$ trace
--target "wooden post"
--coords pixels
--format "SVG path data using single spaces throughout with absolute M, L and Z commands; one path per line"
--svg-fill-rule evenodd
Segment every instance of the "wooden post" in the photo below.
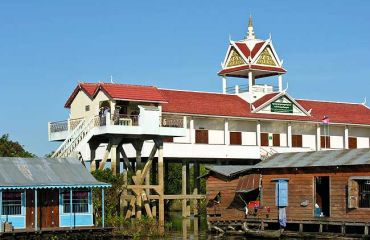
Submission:
M 35 224 L 34 222 L 35 230 L 36 231 L 38 231 L 38 211 L 37 207 L 38 203 L 38 191 L 36 188 L 34 191 L 34 214 L 35 220 L 34 218 Z
M 96 170 L 97 169 L 96 162 L 96 150 L 100 144 L 98 143 L 89 143 L 90 151 L 90 171 L 92 172 Z
M 161 140 L 157 140 L 156 145 L 157 143 L 158 151 L 158 183 L 160 191 L 159 192 L 159 220 L 160 232 L 163 233 L 164 233 L 164 223 L 165 225 L 164 218 L 164 179 L 163 162 L 164 164 L 163 155 L 163 141 Z
M 3 226 L 1 218 L 2 216 L 2 198 L 3 200 L 2 195 L 2 190 L 0 190 L 0 233 L 4 232 L 3 231 Z
M 193 177 L 194 185 L 193 194 L 196 195 L 199 193 L 200 183 L 199 177 L 200 173 L 199 164 L 198 162 L 194 161 L 194 167 L 193 165 L 194 172 Z M 193 204 L 193 208 L 194 216 L 197 216 L 199 214 L 198 211 L 198 200 L 196 199 L 194 199 Z
M 299 223 L 299 232 L 302 233 L 303 231 L 303 223 Z
M 141 155 L 143 145 L 144 141 L 140 139 L 141 140 L 138 140 L 132 143 L 132 144 L 136 151 L 136 159 L 137 169 L 141 169 L 142 168 Z
M 122 197 L 127 196 L 128 192 L 126 188 L 126 186 L 124 190 L 123 189 L 123 194 L 121 196 L 121 213 L 120 215 L 123 216 L 124 212 L 126 212 L 128 206 L 127 205 L 127 201 Z M 123 175 L 124 185 L 127 186 L 128 184 L 128 180 L 127 169 L 126 167 L 126 171 L 124 171 Z
M 369 235 L 369 226 L 367 225 L 365 225 L 364 230 L 364 235 Z
M 341 228 L 341 233 L 344 235 L 346 233 L 345 229 L 345 225 L 346 224 L 342 223 Z
M 182 162 L 182 195 L 186 195 L 187 186 L 186 185 L 187 181 L 186 180 L 187 175 L 186 172 L 186 163 L 184 159 Z M 186 211 L 187 213 L 187 201 L 185 197 L 183 200 L 182 198 L 182 217 L 186 217 L 187 216 Z
M 188 160 L 186 163 L 186 195 L 189 195 L 190 193 L 190 168 Z M 190 200 L 189 202 L 187 198 L 186 200 L 186 205 L 187 203 L 186 210 L 186 217 L 189 217 L 190 215 Z
M 141 219 L 142 213 L 142 199 L 141 194 L 137 194 L 136 199 L 136 217 L 137 219 Z M 140 176 L 141 174 L 141 170 L 137 170 L 136 172 L 136 176 Z
M 171 164 L 167 161 L 165 161 L 164 164 L 164 178 L 167 179 L 168 179 L 169 168 L 169 164 Z M 168 186 L 166 185 L 167 186 L 163 186 L 165 187 L 164 192 L 165 194 L 168 193 Z
M 113 174 L 116 175 L 120 174 L 120 158 L 119 145 L 120 139 L 115 139 L 112 141 L 111 154 L 111 169 Z
M 72 196 L 73 192 L 71 187 L 70 192 L 70 229 L 72 229 L 72 225 L 73 227 L 72 222 L 73 218 L 72 217 L 73 211 L 73 207 L 72 203 L 73 205 Z
M 322 233 L 323 231 L 323 225 L 324 224 L 320 223 L 319 228 L 319 232 Z
M 109 156 L 112 145 L 112 142 L 110 141 L 107 146 L 106 151 L 105 149 L 105 153 L 101 162 L 99 166 L 99 170 L 103 170 L 105 166 L 105 164 Z
M 105 195 L 104 188 L 102 188 L 102 200 L 101 198 L 102 204 L 102 228 L 106 227 L 105 226 L 105 206 L 104 202 L 105 200 L 104 193 Z

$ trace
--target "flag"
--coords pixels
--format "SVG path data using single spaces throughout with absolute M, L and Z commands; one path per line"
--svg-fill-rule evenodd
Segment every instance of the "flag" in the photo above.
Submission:
M 322 120 L 323 124 L 329 124 L 330 120 L 328 116 L 324 116 Z

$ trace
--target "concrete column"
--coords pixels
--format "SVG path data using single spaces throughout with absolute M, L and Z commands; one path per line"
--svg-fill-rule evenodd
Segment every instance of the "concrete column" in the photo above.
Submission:
M 190 138 L 190 142 L 191 144 L 195 144 L 195 137 L 194 124 L 194 120 L 192 117 L 190 120 L 190 126 L 189 131 L 190 135 L 189 133 Z
M 187 185 L 186 176 L 187 178 L 186 169 L 186 161 L 183 160 L 182 163 L 182 195 L 186 195 L 187 189 Z M 186 217 L 187 215 L 187 201 L 188 200 L 184 199 L 182 201 L 182 217 Z
M 252 92 L 253 86 L 253 80 L 254 82 L 253 78 L 253 74 L 250 70 L 250 72 L 248 72 L 248 83 L 249 91 L 252 95 L 253 90 Z
M 229 145 L 230 143 L 230 136 L 229 127 L 229 123 L 228 119 L 225 119 L 224 122 L 224 143 L 225 145 Z
M 239 94 L 240 90 L 239 92 L 239 85 L 235 85 L 235 94 Z
M 278 84 L 279 92 L 282 92 L 283 90 L 283 79 L 282 75 L 278 75 Z
M 344 133 L 344 147 L 345 149 L 349 149 L 349 130 L 348 126 L 345 126 Z
M 187 118 L 185 115 L 183 118 L 183 128 L 187 129 Z
M 261 125 L 260 121 L 258 121 L 256 127 L 256 136 L 257 146 L 261 146 Z
M 316 141 L 316 151 L 320 151 L 321 149 L 321 128 L 319 124 L 317 126 Z
M 111 151 L 111 169 L 113 174 L 116 175 L 120 174 L 120 154 L 118 150 L 118 144 L 112 144 Z
M 292 128 L 291 123 L 288 123 L 287 132 L 287 143 L 288 147 L 290 147 L 291 149 L 292 145 Z
M 222 77 L 222 91 L 224 94 L 227 93 L 227 81 L 226 77 Z

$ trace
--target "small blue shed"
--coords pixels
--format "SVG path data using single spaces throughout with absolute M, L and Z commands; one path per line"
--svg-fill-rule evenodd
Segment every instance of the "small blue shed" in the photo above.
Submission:
M 98 182 L 80 162 L 78 159 L 72 158 L 59 159 L 51 158 L 20 158 L 0 157 L 0 232 L 3 231 L 4 222 L 11 223 L 14 229 L 33 230 L 63 228 L 86 227 L 94 227 L 93 215 L 92 192 L 92 188 L 102 188 L 103 218 L 103 227 L 104 225 L 104 188 L 112 186 L 108 183 Z

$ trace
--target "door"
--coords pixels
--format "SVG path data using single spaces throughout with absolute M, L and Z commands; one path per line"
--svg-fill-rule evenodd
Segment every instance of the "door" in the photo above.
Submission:
M 208 144 L 208 130 L 196 130 L 196 141 L 194 142 L 199 143 Z
M 35 219 L 34 208 L 34 190 L 27 190 L 26 193 L 26 228 L 29 229 L 34 229 L 35 227 Z M 38 207 L 38 217 L 40 213 L 40 210 Z M 39 217 L 38 219 L 38 226 L 40 226 Z
M 302 147 L 302 135 L 292 135 L 292 147 Z
M 269 146 L 269 144 L 268 133 L 262 133 L 260 134 L 261 138 L 261 146 Z
M 40 228 L 50 228 L 59 227 L 59 190 L 55 189 L 51 190 L 52 189 L 48 189 L 46 190 L 42 190 L 39 192 L 40 220 Z
M 273 134 L 273 146 L 279 147 L 280 145 L 280 134 Z
M 355 137 L 349 137 L 348 140 L 349 149 L 356 149 L 357 147 L 357 138 Z

